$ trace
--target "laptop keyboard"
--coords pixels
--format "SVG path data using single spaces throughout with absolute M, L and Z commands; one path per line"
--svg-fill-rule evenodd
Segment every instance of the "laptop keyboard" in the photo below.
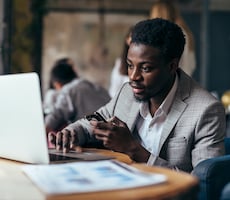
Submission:
M 61 161 L 76 160 L 82 160 L 79 158 L 75 158 L 67 156 L 54 154 L 50 153 L 49 154 L 50 161 Z

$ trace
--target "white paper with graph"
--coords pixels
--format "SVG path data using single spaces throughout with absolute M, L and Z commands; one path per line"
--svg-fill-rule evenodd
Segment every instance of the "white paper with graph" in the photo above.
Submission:
M 60 164 L 44 165 L 25 165 L 21 168 L 27 175 L 41 190 L 47 194 L 64 194 L 79 193 L 111 190 L 124 189 L 147 186 L 162 183 L 167 181 L 167 177 L 163 174 L 151 173 L 144 172 L 126 164 L 117 161 L 111 160 L 102 161 L 80 162 Z

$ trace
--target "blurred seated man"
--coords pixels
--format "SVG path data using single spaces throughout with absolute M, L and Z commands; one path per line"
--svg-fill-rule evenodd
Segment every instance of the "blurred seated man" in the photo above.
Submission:
M 156 18 L 139 22 L 134 26 L 131 36 L 131 41 L 127 56 L 127 60 L 129 83 L 125 83 L 115 97 L 108 103 L 96 111 L 102 115 L 108 122 L 92 120 L 81 119 L 69 125 L 55 135 L 49 134 L 49 139 L 56 145 L 56 149 L 66 152 L 72 149 L 77 151 L 96 140 L 101 142 L 104 147 L 113 151 L 125 153 L 134 161 L 152 166 L 153 165 L 191 172 L 197 164 L 203 160 L 213 157 L 224 155 L 225 117 L 225 112 L 222 103 L 202 87 L 182 70 L 178 65 L 184 49 L 185 41 L 185 37 L 180 27 L 174 23 L 160 18 Z
M 79 77 L 76 71 L 74 71 L 73 66 L 67 62 L 56 62 L 56 63 L 51 71 L 51 82 L 53 86 L 58 92 L 55 102 L 51 111 L 45 116 L 46 131 L 57 131 L 64 127 L 71 122 L 81 118 L 87 114 L 89 114 L 97 109 L 109 101 L 110 97 L 108 93 L 104 88 L 89 81 Z
M 55 83 L 54 83 L 56 78 L 55 74 L 53 75 L 52 71 L 50 75 L 49 87 L 45 94 L 44 93 L 43 104 L 44 114 L 46 115 L 50 113 L 53 109 L 59 92 L 62 87 L 63 84 Z M 74 70 L 76 73 L 76 70 L 74 66 L 74 64 L 71 58 L 67 57 L 65 57 L 57 60 L 54 64 L 54 65 L 67 64 L 71 65 Z M 66 77 L 69 79 L 65 81 L 67 82 L 70 80 L 72 80 L 72 77 Z M 67 78 L 61 77 L 62 81 L 61 81 L 62 83 L 64 79 L 66 79 Z M 75 77 L 75 72 L 74 74 Z M 60 75 L 59 76 L 60 78 Z

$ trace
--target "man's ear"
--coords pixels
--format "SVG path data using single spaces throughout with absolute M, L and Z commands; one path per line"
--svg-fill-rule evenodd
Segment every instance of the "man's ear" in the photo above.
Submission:
M 175 73 L 178 68 L 179 64 L 179 59 L 177 58 L 176 58 L 172 59 L 172 61 L 170 63 L 170 71 L 174 73 L 174 71 Z

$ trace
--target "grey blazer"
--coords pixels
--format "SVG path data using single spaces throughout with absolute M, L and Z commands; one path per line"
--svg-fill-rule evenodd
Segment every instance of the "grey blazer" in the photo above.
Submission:
M 172 105 L 167 117 L 160 142 L 159 151 L 159 155 L 152 155 L 154 161 L 153 165 L 163 166 L 172 168 L 176 168 L 184 171 L 191 172 L 196 165 L 201 161 L 208 158 L 219 156 L 224 154 L 224 144 L 223 140 L 225 135 L 225 112 L 221 103 L 213 96 L 201 87 L 180 69 L 178 71 L 179 82 L 177 91 Z M 107 118 L 114 116 L 125 122 L 131 131 L 133 133 L 139 113 L 139 103 L 135 101 L 132 90 L 128 83 L 125 83 L 118 94 L 107 104 L 103 107 L 99 109 L 99 112 Z M 90 138 L 90 127 L 86 121 L 80 120 L 75 123 L 70 125 L 69 128 L 77 129 L 81 136 L 82 145 L 87 142 L 86 135 Z

